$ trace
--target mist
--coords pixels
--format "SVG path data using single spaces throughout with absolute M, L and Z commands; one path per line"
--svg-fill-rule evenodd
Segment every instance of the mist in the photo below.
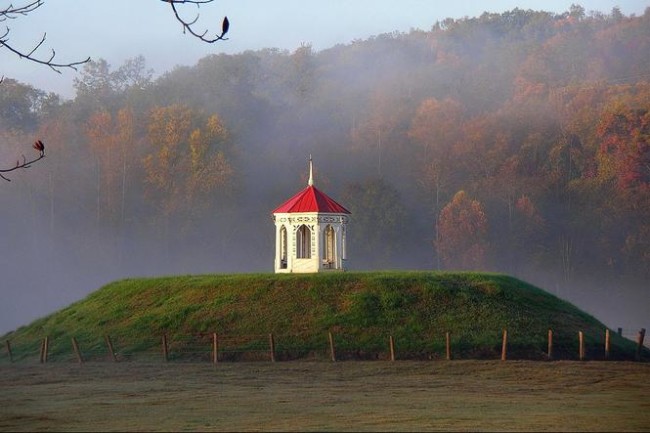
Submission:
M 622 327 L 629 333 L 648 326 L 650 259 L 647 254 L 650 177 L 636 154 L 622 154 L 616 143 L 636 131 L 650 108 L 650 59 L 637 54 L 650 50 L 650 15 L 559 14 L 517 10 L 437 23 L 428 31 L 384 34 L 315 52 L 307 43 L 294 51 L 271 49 L 205 56 L 192 67 L 178 67 L 154 79 L 147 71 L 146 58 L 136 58 L 114 68 L 99 60 L 86 67 L 75 85 L 76 95 L 71 101 L 59 101 L 52 95 L 6 77 L 0 100 L 1 161 L 15 161 L 37 137 L 46 143 L 46 158 L 25 170 L 10 173 L 0 190 L 2 239 L 0 334 L 74 303 L 111 281 L 125 278 L 185 274 L 267 272 L 273 271 L 274 233 L 271 211 L 306 185 L 309 154 L 314 157 L 315 185 L 352 211 L 348 243 L 349 269 L 475 270 L 507 273 L 532 283 L 580 307 L 612 328 Z M 473 209 L 482 216 L 469 226 L 452 210 Z M 609 128 L 611 110 L 619 110 L 628 123 Z

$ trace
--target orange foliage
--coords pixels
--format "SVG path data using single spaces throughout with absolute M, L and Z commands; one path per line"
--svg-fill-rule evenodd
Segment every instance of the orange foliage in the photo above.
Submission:
M 465 192 L 461 190 L 455 194 L 451 202 L 442 209 L 439 220 L 439 239 L 437 245 L 438 252 L 447 268 L 475 269 L 482 269 L 486 267 L 486 258 L 488 246 L 487 239 L 487 217 L 480 202 L 469 198 Z

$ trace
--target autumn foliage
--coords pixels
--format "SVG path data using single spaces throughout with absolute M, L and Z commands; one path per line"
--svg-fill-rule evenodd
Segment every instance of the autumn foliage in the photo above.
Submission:
M 459 191 L 454 196 L 450 203 L 443 208 L 440 214 L 440 238 L 437 243 L 438 252 L 441 256 L 445 267 L 453 269 L 484 269 L 486 265 L 488 223 L 486 215 L 480 203 L 476 200 L 469 198 L 464 191 Z
M 12 158 L 37 133 L 48 146 L 48 158 L 28 174 L 17 173 L 11 195 L 4 187 L 4 204 L 30 202 L 24 207 L 45 220 L 54 244 L 66 245 L 66 237 L 56 229 L 75 222 L 71 236 L 93 251 L 97 230 L 119 240 L 112 251 L 103 250 L 109 263 L 117 256 L 167 264 L 169 270 L 191 270 L 200 261 L 206 270 L 271 269 L 273 249 L 269 211 L 303 186 L 309 154 L 313 154 L 317 172 L 316 183 L 352 210 L 350 266 L 358 269 L 380 267 L 481 269 L 508 272 L 554 288 L 582 279 L 637 282 L 650 278 L 650 86 L 650 10 L 641 16 L 625 16 L 616 9 L 606 13 L 590 13 L 575 5 L 562 14 L 516 9 L 507 12 L 433 23 L 431 29 L 381 35 L 316 52 L 307 44 L 292 53 L 271 49 L 207 56 L 191 67 L 180 67 L 154 79 L 140 57 L 114 70 L 102 59 L 85 65 L 76 85 L 76 97 L 69 102 L 6 77 L 0 95 L 0 133 Z M 22 218 L 10 217 L 21 232 Z

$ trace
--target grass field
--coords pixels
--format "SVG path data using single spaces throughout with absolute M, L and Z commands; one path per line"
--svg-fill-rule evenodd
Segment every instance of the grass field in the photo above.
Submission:
M 626 362 L 581 362 L 489 361 L 459 360 L 434 362 L 405 361 L 339 362 L 294 361 L 290 362 L 208 363 L 97 363 L 5 364 L 0 366 L 0 431 L 249 431 L 253 430 L 276 431 L 381 431 L 650 431 L 650 400 L 648 392 L 650 364 Z
M 169 336 L 173 356 L 197 350 L 191 336 L 209 336 L 199 349 L 209 348 L 210 334 L 219 333 L 222 351 L 256 350 L 266 345 L 267 335 L 272 332 L 277 338 L 278 349 L 291 359 L 308 357 L 312 352 L 328 352 L 328 332 L 334 333 L 337 350 L 342 354 L 385 352 L 389 336 L 394 336 L 401 359 L 428 359 L 445 352 L 445 335 L 449 331 L 454 359 L 494 359 L 500 356 L 503 329 L 508 329 L 508 359 L 542 360 L 546 358 L 548 329 L 553 330 L 553 358 L 567 360 L 578 359 L 578 333 L 583 332 L 588 359 L 602 359 L 606 326 L 585 312 L 545 291 L 510 276 L 492 273 L 387 271 L 289 275 L 273 274 L 234 274 L 140 278 L 117 281 L 99 289 L 80 301 L 0 337 L 0 342 L 10 341 L 15 362 L 39 359 L 39 347 L 44 338 L 48 337 L 48 357 L 53 361 L 66 360 L 71 354 L 71 338 L 76 337 L 87 359 L 98 360 L 106 357 L 105 335 L 112 338 L 121 357 L 132 359 L 150 352 L 159 353 L 162 334 Z M 634 360 L 635 344 L 612 332 L 610 360 Z M 4 361 L 6 350 L 0 350 L 0 363 Z

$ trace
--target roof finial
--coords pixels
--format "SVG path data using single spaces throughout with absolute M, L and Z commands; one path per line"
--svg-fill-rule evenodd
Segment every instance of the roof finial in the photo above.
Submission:
M 313 170 L 312 157 L 310 153 L 309 162 L 309 175 L 308 186 L 313 186 Z

